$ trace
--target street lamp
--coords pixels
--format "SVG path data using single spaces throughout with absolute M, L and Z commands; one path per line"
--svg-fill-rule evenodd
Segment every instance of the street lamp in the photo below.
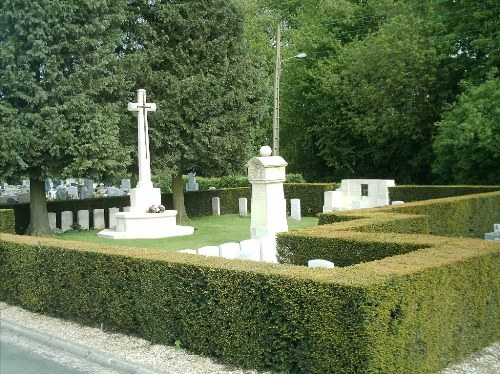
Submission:
M 277 28 L 276 41 L 276 62 L 275 71 L 274 94 L 274 100 L 273 123 L 273 155 L 278 157 L 279 153 L 279 105 L 280 107 L 279 98 L 279 90 L 281 70 L 281 66 L 280 43 L 280 24 Z M 301 59 L 307 57 L 306 53 L 300 53 L 296 55 L 288 58 L 282 61 L 284 62 L 291 59 Z

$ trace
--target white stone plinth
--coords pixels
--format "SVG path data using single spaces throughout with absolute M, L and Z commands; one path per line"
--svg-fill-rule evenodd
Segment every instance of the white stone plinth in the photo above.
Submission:
M 161 205 L 161 192 L 160 188 L 142 188 L 134 188 L 130 190 L 130 201 L 131 203 L 130 212 L 143 213 L 152 205 L 157 206 Z
M 115 214 L 116 222 L 116 230 L 109 229 L 101 231 L 98 235 L 102 237 L 113 239 L 136 239 L 141 238 L 145 239 L 154 238 L 162 238 L 187 235 L 191 235 L 194 231 L 194 227 L 188 226 L 182 226 L 176 225 L 176 217 L 177 211 L 173 210 L 167 210 L 162 213 L 153 213 L 123 212 Z
M 252 188 L 251 213 L 251 238 L 255 239 L 270 236 L 274 236 L 276 233 L 289 231 L 286 217 L 286 201 L 284 197 L 283 187 L 282 183 L 271 183 L 265 184 L 257 183 L 253 183 Z

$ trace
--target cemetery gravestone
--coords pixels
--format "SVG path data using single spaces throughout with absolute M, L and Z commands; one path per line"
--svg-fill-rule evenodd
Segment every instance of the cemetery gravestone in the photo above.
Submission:
M 97 229 L 104 229 L 105 227 L 105 222 L 104 209 L 94 209 L 93 213 L 94 223 L 94 228 Z
M 240 242 L 240 252 L 237 258 L 240 259 L 259 261 L 261 260 L 261 247 L 259 239 L 247 239 L 249 240 L 244 240 Z
M 235 242 L 229 242 L 227 243 L 222 244 L 219 246 L 220 250 L 220 257 L 228 259 L 236 259 L 238 256 L 240 252 L 240 244 Z
M 72 185 L 72 186 L 67 187 L 67 190 L 68 198 L 75 199 L 77 199 L 79 195 L 78 193 L 78 189 L 77 187 Z
M 115 228 L 116 226 L 116 214 L 119 213 L 119 208 L 115 207 L 111 207 L 113 208 L 109 208 L 109 228 Z
M 198 249 L 197 252 L 200 255 L 208 256 L 219 257 L 220 252 L 219 247 L 220 246 L 205 246 Z
M 186 191 L 198 191 L 199 189 L 198 183 L 196 181 L 196 173 L 192 172 L 191 172 L 189 173 L 188 174 L 188 182 L 186 185 Z
M 248 213 L 248 202 L 247 198 L 239 198 L 239 216 L 242 217 L 246 217 Z
M 66 200 L 68 197 L 68 193 L 65 187 L 63 186 L 59 186 L 57 189 L 56 194 L 57 198 L 64 200 Z
M 331 262 L 326 260 L 318 259 L 308 260 L 308 267 L 315 268 L 334 268 L 334 263 Z
M 129 192 L 131 188 L 131 183 L 130 179 L 122 179 L 121 182 L 121 186 L 120 188 L 122 191 Z
M 77 221 L 78 223 L 83 229 L 88 230 L 90 226 L 89 225 L 89 216 L 90 218 L 89 211 L 87 210 L 79 210 L 77 213 Z
M 71 226 L 73 223 L 73 212 L 71 211 L 65 211 L 61 212 L 61 230 L 64 231 L 65 231 L 71 228 Z
M 88 189 L 86 188 L 88 187 L 83 186 L 80 190 L 80 199 L 85 199 L 90 198 Z
M 49 226 L 52 230 L 56 229 L 56 213 L 50 212 L 48 214 Z
M 220 214 L 220 198 L 218 197 L 213 197 L 212 200 L 212 211 L 214 216 L 219 216 Z
M 291 217 L 292 219 L 297 221 L 301 221 L 301 208 L 300 199 L 292 199 L 290 200 L 291 210 Z

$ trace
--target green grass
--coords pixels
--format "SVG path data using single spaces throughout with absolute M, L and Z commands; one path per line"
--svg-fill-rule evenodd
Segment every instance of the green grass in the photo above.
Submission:
M 193 219 L 182 224 L 195 227 L 195 231 L 193 235 L 158 239 L 123 239 L 115 240 L 98 237 L 97 235 L 100 230 L 86 230 L 79 232 L 69 232 L 58 235 L 58 238 L 65 240 L 81 241 L 101 244 L 134 247 L 162 249 L 168 250 L 195 249 L 209 245 L 218 245 L 228 242 L 238 242 L 250 238 L 250 230 L 251 220 L 249 216 L 243 217 L 234 214 L 232 215 L 212 216 L 202 217 Z M 318 219 L 314 217 L 302 217 L 301 221 L 288 220 L 289 231 L 317 225 Z

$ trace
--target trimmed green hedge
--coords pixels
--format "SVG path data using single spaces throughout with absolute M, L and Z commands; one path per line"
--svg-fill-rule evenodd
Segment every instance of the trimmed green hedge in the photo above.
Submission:
M 331 270 L 201 257 L 156 250 L 120 248 L 4 234 L 0 239 L 0 299 L 36 311 L 81 322 L 143 337 L 155 343 L 173 344 L 177 340 L 190 351 L 209 355 L 238 366 L 307 374 L 324 373 L 433 373 L 500 338 L 500 286 L 499 282 L 500 250 L 497 244 L 475 239 L 427 238 L 421 240 L 428 248 L 367 263 Z M 392 234 L 394 242 L 406 242 L 408 237 Z M 386 240 L 382 234 L 372 234 L 375 240 Z
M 410 202 L 457 196 L 482 193 L 498 191 L 500 190 L 500 186 L 441 186 L 430 185 L 430 186 L 421 185 L 417 186 L 405 185 L 400 185 L 393 187 L 389 187 L 389 191 L 390 201 L 399 201 Z
M 384 221 L 381 227 L 376 221 L 367 221 L 372 225 L 367 228 L 357 227 L 358 231 L 411 233 L 416 232 L 423 234 L 460 237 L 483 237 L 484 233 L 491 231 L 493 223 L 500 222 L 500 191 L 480 194 L 422 201 L 359 211 L 336 212 L 319 214 L 319 224 L 324 225 L 347 220 L 358 219 L 362 217 L 372 217 L 372 213 L 397 213 L 409 215 L 419 215 L 415 218 L 414 223 L 418 221 L 418 229 L 413 229 L 405 226 L 397 227 L 408 223 L 401 219 L 389 229 Z
M 14 210 L 12 209 L 0 209 L 0 233 L 9 233 L 14 234 L 15 232 L 15 219 Z
M 319 226 L 310 229 L 278 234 L 278 255 L 280 262 L 298 265 L 306 265 L 309 260 L 319 258 L 334 262 L 338 266 L 347 266 L 363 262 L 367 262 L 393 255 L 406 253 L 418 249 L 409 244 L 391 244 L 391 233 L 435 235 L 451 237 L 465 237 L 482 238 L 485 233 L 492 230 L 493 223 L 500 222 L 500 192 L 495 192 L 424 201 L 371 209 L 324 213 L 319 214 Z M 360 233 L 388 233 L 383 241 L 370 242 L 370 235 L 364 236 Z M 338 232 L 354 232 L 353 236 L 347 240 L 338 238 Z

